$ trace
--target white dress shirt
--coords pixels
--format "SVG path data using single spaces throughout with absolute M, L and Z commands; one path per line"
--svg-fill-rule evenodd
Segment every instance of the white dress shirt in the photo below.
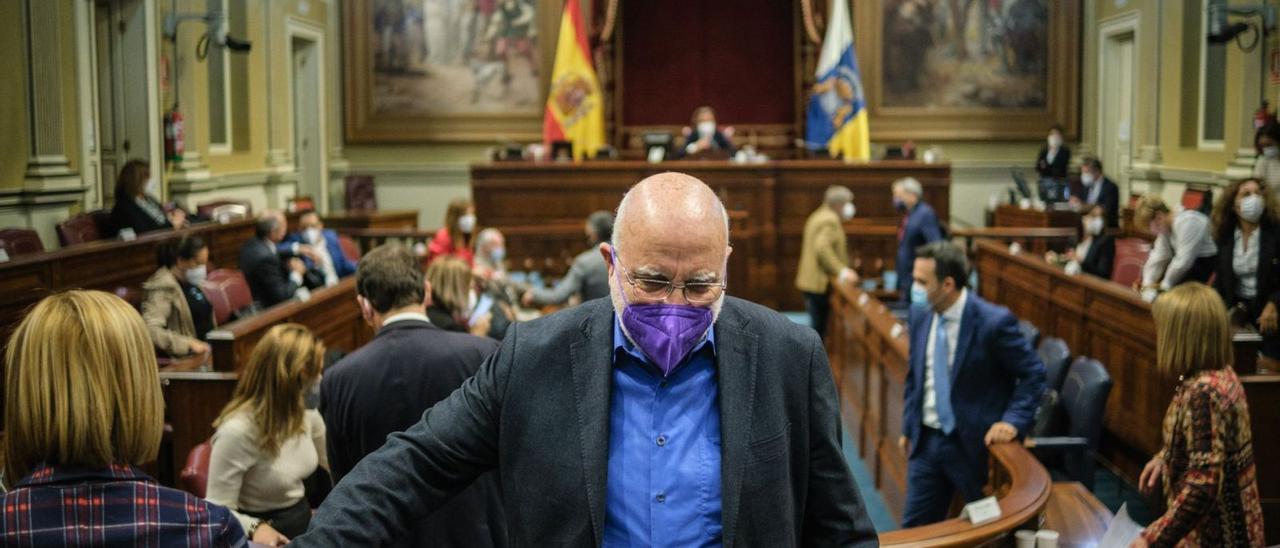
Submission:
M 922 423 L 926 426 L 937 429 L 942 429 L 937 413 L 936 394 L 934 387 L 933 363 L 936 340 L 936 326 L 940 315 L 936 313 L 931 318 L 925 356 L 922 419 Z M 954 361 L 958 344 L 958 337 L 962 315 L 967 299 L 967 289 L 962 289 L 959 297 L 954 304 L 941 314 L 947 321 L 945 328 L 948 340 L 948 372 L 954 365 Z
M 1246 240 L 1242 231 L 1237 227 L 1234 232 L 1233 267 L 1236 278 L 1235 296 L 1245 299 L 1254 299 L 1257 295 L 1257 280 L 1260 245 L 1260 231 L 1256 229 Z
M 422 313 L 412 312 L 403 312 L 391 316 L 385 319 L 382 324 L 382 328 L 390 324 L 403 321 L 419 321 L 431 324 L 429 317 Z
M 1217 248 L 1210 232 L 1210 222 L 1208 217 L 1199 211 L 1187 209 L 1177 214 L 1169 231 L 1163 234 L 1158 235 L 1143 269 L 1143 286 L 1153 286 L 1159 283 L 1161 290 L 1168 290 L 1182 281 L 1197 259 L 1217 255 Z

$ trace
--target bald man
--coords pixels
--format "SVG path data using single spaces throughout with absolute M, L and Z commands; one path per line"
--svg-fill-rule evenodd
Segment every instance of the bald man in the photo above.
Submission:
M 509 543 L 515 546 L 875 546 L 878 542 L 842 453 L 839 408 L 825 352 L 816 334 L 763 307 L 727 296 L 728 216 L 714 192 L 699 180 L 680 173 L 663 173 L 641 181 L 626 194 L 618 208 L 612 242 L 598 246 L 610 273 L 610 300 L 600 299 L 527 323 L 513 325 L 501 346 L 459 390 L 426 412 L 416 426 L 394 435 L 343 479 L 318 511 L 308 532 L 294 540 L 298 546 L 376 546 L 394 540 L 485 471 L 496 469 L 502 482 Z

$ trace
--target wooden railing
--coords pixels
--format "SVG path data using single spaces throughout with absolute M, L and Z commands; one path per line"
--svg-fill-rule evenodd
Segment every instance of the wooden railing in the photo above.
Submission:
M 290 300 L 267 309 L 255 315 L 220 326 L 208 334 L 213 360 L 213 368 L 218 371 L 238 371 L 247 361 L 254 347 L 270 328 L 282 323 L 291 322 L 305 325 L 330 348 L 347 352 L 355 351 L 372 337 L 371 329 L 364 322 L 355 297 L 355 277 L 350 275 L 334 286 L 314 290 L 307 301 Z

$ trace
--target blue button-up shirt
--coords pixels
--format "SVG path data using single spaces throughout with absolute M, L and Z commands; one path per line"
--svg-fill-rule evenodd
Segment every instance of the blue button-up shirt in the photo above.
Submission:
M 624 335 L 615 316 L 614 326 L 613 379 L 610 413 L 610 429 L 604 546 L 720 546 L 722 538 L 721 503 L 721 443 L 715 356 L 714 329 L 667 378 Z

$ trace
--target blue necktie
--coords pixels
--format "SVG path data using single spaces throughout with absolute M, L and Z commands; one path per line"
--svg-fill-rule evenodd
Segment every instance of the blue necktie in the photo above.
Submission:
M 949 359 L 949 344 L 946 328 L 946 318 L 939 314 L 935 323 L 937 327 L 935 341 L 934 358 L 932 364 L 936 406 L 936 410 L 941 428 L 945 434 L 949 434 L 954 430 L 955 422 L 950 400 L 951 392 L 948 363 Z

